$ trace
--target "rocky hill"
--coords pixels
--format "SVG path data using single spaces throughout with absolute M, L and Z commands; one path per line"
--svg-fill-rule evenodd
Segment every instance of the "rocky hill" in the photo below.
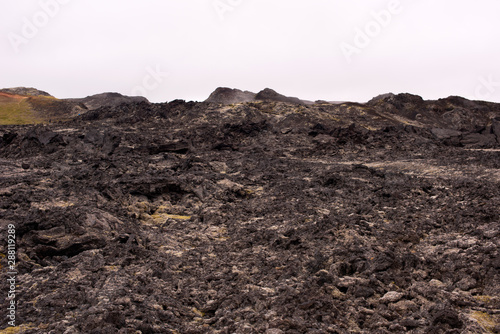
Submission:
M 364 104 L 353 103 L 304 105 L 297 103 L 256 100 L 232 105 L 178 101 L 158 104 L 143 102 L 101 107 L 59 124 L 0 126 L 0 291 L 9 291 L 7 234 L 9 224 L 15 225 L 17 261 L 16 274 L 16 327 L 9 329 L 6 316 L 0 324 L 5 333 L 349 333 L 498 333 L 500 329 L 500 137 L 498 133 L 499 105 L 453 97 L 429 102 L 411 94 L 387 94 Z M 0 308 L 6 310 L 11 300 L 0 298 Z
M 18 88 L 0 89 L 0 124 L 30 124 L 47 123 L 72 120 L 75 117 L 90 110 L 96 109 L 106 106 L 117 106 L 123 103 L 148 102 L 146 98 L 140 97 L 130 97 L 115 93 L 105 93 L 77 99 L 58 99 L 47 93 L 33 88 L 18 87 Z
M 5 89 L 0 91 L 0 124 L 6 125 L 11 124 L 28 124 L 47 123 L 59 121 L 67 121 L 72 119 L 80 113 L 87 111 L 87 108 L 81 104 L 57 99 L 47 93 L 32 89 L 20 88 L 14 89 Z
M 41 96 L 52 97 L 49 93 L 33 88 L 21 87 L 17 87 L 15 88 L 10 88 L 0 89 L 0 93 L 1 93 L 20 96 L 29 96 L 36 97 Z

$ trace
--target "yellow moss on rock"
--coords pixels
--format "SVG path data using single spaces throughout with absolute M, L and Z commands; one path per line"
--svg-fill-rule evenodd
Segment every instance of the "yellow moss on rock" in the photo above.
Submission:
M 25 325 L 25 324 L 22 325 L 14 327 L 8 327 L 2 330 L 0 330 L 0 334 L 21 334 L 29 330 L 35 329 L 37 327 L 34 327 L 30 324 Z
M 143 224 L 158 225 L 165 223 L 168 219 L 179 220 L 190 220 L 192 216 L 188 216 L 172 214 L 161 213 L 155 212 L 154 214 L 150 215 L 143 213 L 141 214 L 139 218 Z
M 201 318 L 205 316 L 205 313 L 195 308 L 192 309 L 192 310 L 194 314 L 195 314 L 199 317 L 201 317 Z
M 491 296 L 483 295 L 479 295 L 481 296 L 474 296 L 474 300 L 475 299 L 486 304 L 491 303 L 493 299 Z
M 473 313 L 472 311 L 471 317 L 475 320 L 487 331 L 493 333 L 494 328 L 497 324 L 492 318 L 489 314 L 482 312 L 478 311 L 474 311 Z

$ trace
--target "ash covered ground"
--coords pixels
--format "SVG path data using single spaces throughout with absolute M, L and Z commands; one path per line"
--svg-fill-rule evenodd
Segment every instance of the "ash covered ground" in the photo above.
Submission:
M 253 101 L 231 105 L 177 101 L 163 104 L 134 103 L 94 110 L 67 122 L 47 125 L 0 127 L 0 214 L 1 254 L 7 254 L 7 225 L 16 225 L 17 257 L 17 325 L 0 333 L 433 333 L 500 333 L 500 107 L 496 104 L 474 102 L 455 97 L 432 102 L 407 94 L 380 96 L 366 104 L 318 102 L 310 105 L 271 101 Z M 2 259 L 0 290 L 8 294 L 6 258 Z M 2 295 L 0 306 L 5 311 L 9 301 Z M 2 318 L 1 328 L 7 328 L 7 318 Z

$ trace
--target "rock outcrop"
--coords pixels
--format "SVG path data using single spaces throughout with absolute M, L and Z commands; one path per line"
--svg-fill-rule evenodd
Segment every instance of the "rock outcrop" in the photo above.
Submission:
M 301 100 L 295 97 L 288 97 L 278 93 L 270 88 L 266 88 L 258 93 L 255 98 L 256 100 L 267 101 L 283 102 L 287 103 L 298 104 L 303 104 L 305 103 Z
M 461 97 L 453 96 L 435 101 L 425 101 L 420 96 L 409 94 L 400 94 L 396 95 L 391 93 L 378 96 L 365 104 L 384 117 L 393 117 L 396 121 L 424 128 L 430 128 L 436 137 L 452 145 L 490 147 L 500 143 L 500 137 L 498 133 L 498 122 L 496 118 L 500 112 L 500 108 L 498 104 L 482 101 L 471 101 Z

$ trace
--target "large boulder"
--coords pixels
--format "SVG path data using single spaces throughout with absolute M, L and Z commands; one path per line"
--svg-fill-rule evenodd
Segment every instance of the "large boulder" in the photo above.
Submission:
M 448 139 L 461 136 L 462 133 L 459 131 L 450 129 L 434 128 L 430 130 L 432 131 L 431 132 L 437 139 L 441 140 Z

